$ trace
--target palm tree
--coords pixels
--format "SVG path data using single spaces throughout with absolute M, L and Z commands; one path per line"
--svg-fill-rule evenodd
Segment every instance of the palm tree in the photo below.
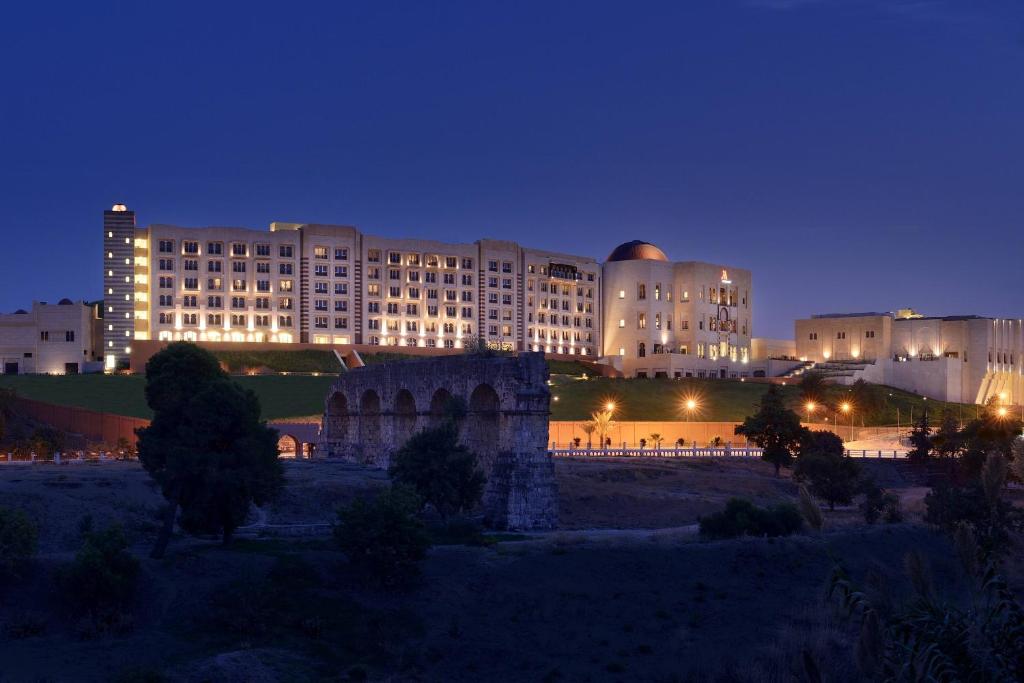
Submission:
M 654 445 L 655 449 L 660 449 L 663 438 L 661 434 L 657 433 L 653 433 L 649 436 Z
M 606 410 L 593 413 L 591 417 L 591 423 L 594 427 L 594 431 L 598 434 L 599 440 L 602 444 L 606 444 L 606 440 L 615 424 L 613 420 L 611 411 Z
M 596 429 L 596 425 L 592 422 L 584 422 L 581 427 L 582 431 L 587 435 L 588 439 L 588 450 L 592 449 L 592 436 Z

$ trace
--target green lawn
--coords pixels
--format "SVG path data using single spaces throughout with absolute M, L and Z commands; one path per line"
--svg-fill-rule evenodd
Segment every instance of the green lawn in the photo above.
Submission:
M 33 375 L 0 375 L 0 387 L 14 389 L 17 394 L 26 398 L 62 405 L 70 405 L 135 417 L 151 418 L 151 413 L 144 399 L 144 376 L 88 374 L 59 376 Z M 283 375 L 237 376 L 232 378 L 243 386 L 252 389 L 260 399 L 265 420 L 322 414 L 326 391 L 335 376 Z
M 612 400 L 616 405 L 614 419 L 624 421 L 669 421 L 685 419 L 685 401 L 691 398 L 699 405 L 692 416 L 693 421 L 741 421 L 753 411 L 767 387 L 765 383 L 741 382 L 735 380 L 667 379 L 623 379 L 593 378 L 585 380 L 553 374 L 551 391 L 559 399 L 552 402 L 552 420 L 583 420 Z M 907 424 L 912 411 L 918 417 L 926 406 L 933 417 L 931 422 L 936 424 L 944 409 L 958 410 L 958 405 L 923 399 L 907 392 L 879 385 L 872 385 L 871 390 L 876 396 L 879 410 L 872 415 L 862 415 L 854 408 L 854 423 L 869 425 L 896 425 L 898 409 L 901 424 Z M 798 388 L 791 384 L 781 388 L 790 406 L 805 416 Z M 848 388 L 839 385 L 830 387 L 829 402 L 834 405 L 843 401 Z M 963 418 L 974 417 L 975 406 L 964 406 Z M 812 416 L 817 422 L 826 416 L 820 408 Z M 844 415 L 841 425 L 848 420 Z M 834 412 L 827 415 L 834 419 Z
M 625 421 L 667 421 L 684 419 L 684 401 L 692 397 L 699 406 L 692 416 L 693 421 L 740 421 L 752 412 L 766 388 L 767 384 L 729 380 L 700 380 L 579 378 L 552 374 L 552 394 L 559 399 L 551 404 L 553 420 L 584 420 L 610 400 L 616 403 L 615 419 Z M 152 417 L 144 399 L 144 376 L 90 374 L 61 376 L 32 375 L 0 376 L 0 387 L 13 388 L 20 396 L 56 404 L 80 406 L 100 411 L 147 418 Z M 261 402 L 265 420 L 322 414 L 325 395 L 334 375 L 258 375 L 232 377 L 240 384 L 255 391 Z M 895 425 L 899 406 L 901 423 L 907 424 L 912 412 L 918 416 L 927 405 L 936 424 L 944 409 L 958 410 L 956 405 L 932 401 L 887 387 L 875 385 L 871 390 L 877 394 L 880 408 L 875 414 L 862 416 L 855 408 L 854 424 Z M 791 406 L 804 416 L 797 386 L 787 386 L 782 389 Z M 830 401 L 834 404 L 843 400 L 847 387 L 833 386 Z M 964 406 L 963 418 L 975 417 L 975 406 Z M 824 416 L 820 410 L 814 416 L 819 422 Z

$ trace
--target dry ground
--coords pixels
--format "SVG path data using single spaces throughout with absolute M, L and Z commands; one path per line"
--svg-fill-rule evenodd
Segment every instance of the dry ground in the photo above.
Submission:
M 815 652 L 831 681 L 857 680 L 846 643 L 848 628 L 822 607 L 823 586 L 837 560 L 856 576 L 876 565 L 899 587 L 903 554 L 914 548 L 929 557 L 939 586 L 956 583 L 954 556 L 945 538 L 916 524 L 864 527 L 851 509 L 831 516 L 830 531 L 787 538 L 711 542 L 644 531 L 588 536 L 572 529 L 684 527 L 736 494 L 765 503 L 792 498 L 792 483 L 757 461 L 645 461 L 558 461 L 565 531 L 484 547 L 438 546 L 423 564 L 423 580 L 408 592 L 390 593 L 367 589 L 326 539 L 242 539 L 227 549 L 203 540 L 175 538 L 168 558 L 158 562 L 145 558 L 160 498 L 137 465 L 0 467 L 0 505 L 24 507 L 40 522 L 42 556 L 27 579 L 0 587 L 0 681 L 109 681 L 131 670 L 162 673 L 167 681 L 361 680 L 425 681 L 794 680 L 803 648 Z M 144 570 L 131 630 L 84 640 L 80 625 L 68 622 L 52 592 L 52 572 L 75 548 L 77 520 L 85 513 L 126 524 Z M 288 488 L 266 518 L 271 523 L 330 522 L 335 505 L 385 481 L 382 474 L 336 463 L 288 463 Z M 40 635 L 14 639 L 10 627 L 30 619 L 42 624 Z

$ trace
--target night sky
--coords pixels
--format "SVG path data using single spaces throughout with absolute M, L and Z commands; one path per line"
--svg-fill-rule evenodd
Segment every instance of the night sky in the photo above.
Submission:
M 32 300 L 101 297 L 101 211 L 120 201 L 137 211 L 139 222 L 265 227 L 272 220 L 353 224 L 370 233 L 458 241 L 492 237 L 602 258 L 619 242 L 638 238 L 657 243 L 672 259 L 718 261 L 754 270 L 755 336 L 792 336 L 792 319 L 815 313 L 916 308 L 930 314 L 1024 315 L 1024 3 L 1019 0 L 688 0 L 668 3 L 447 2 L 275 3 L 5 3 L 0 11 L 0 197 L 4 246 L 0 253 L 0 311 L 29 306 Z

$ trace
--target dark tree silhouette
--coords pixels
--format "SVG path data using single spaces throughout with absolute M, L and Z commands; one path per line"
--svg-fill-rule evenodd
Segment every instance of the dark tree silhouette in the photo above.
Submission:
M 423 430 L 411 437 L 393 457 L 389 473 L 397 484 L 410 486 L 424 502 L 433 506 L 444 519 L 454 514 L 470 510 L 480 501 L 485 481 L 484 474 L 478 469 L 476 455 L 458 442 L 459 431 L 454 420 L 449 419 L 437 427 Z
M 275 497 L 283 484 L 283 474 L 277 451 L 278 433 L 260 420 L 260 405 L 254 393 L 239 386 L 224 374 L 212 354 L 183 341 L 170 345 L 152 358 L 147 366 L 146 396 L 155 416 L 149 426 L 139 430 L 138 454 L 143 466 L 160 486 L 168 505 L 162 528 L 152 553 L 153 557 L 163 557 L 180 507 L 182 527 L 189 532 L 220 533 L 224 543 L 229 542 L 235 529 L 245 520 L 250 504 L 261 505 Z
M 762 398 L 757 412 L 735 428 L 735 434 L 744 436 L 763 450 L 762 458 L 774 465 L 778 477 L 781 467 L 789 465 L 795 452 L 799 449 L 801 439 L 807 430 L 801 425 L 799 416 L 793 411 L 785 407 L 781 393 L 777 385 L 771 384 Z

